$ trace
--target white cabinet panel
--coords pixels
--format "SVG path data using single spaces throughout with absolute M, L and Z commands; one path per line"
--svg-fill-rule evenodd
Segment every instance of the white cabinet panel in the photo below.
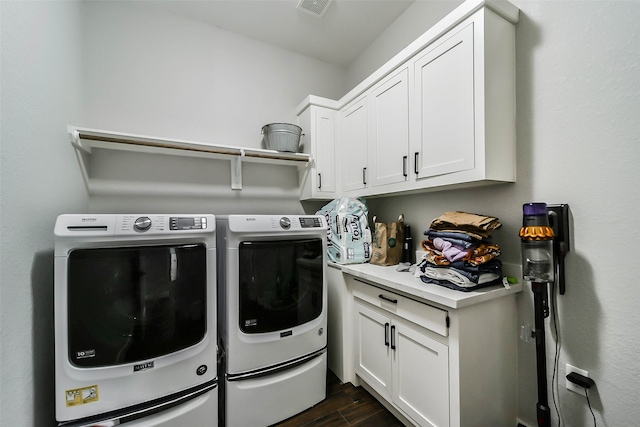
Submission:
M 342 191 L 348 191 L 359 190 L 367 187 L 369 137 L 368 136 L 368 106 L 366 97 L 362 97 L 351 104 L 342 110 L 341 119 L 341 143 L 339 151 L 340 161 L 342 165 Z
M 370 122 L 371 148 L 372 146 L 371 159 L 372 185 L 377 186 L 406 181 L 408 176 L 409 126 L 409 106 L 408 69 L 405 67 L 373 88 L 370 96 L 372 117 Z
M 336 197 L 336 159 L 335 155 L 336 135 L 336 127 L 335 110 L 314 105 L 310 105 L 298 115 L 298 124 L 303 130 L 304 135 L 303 142 L 303 148 L 305 153 L 311 154 L 313 161 L 311 165 L 299 173 L 300 189 L 300 199 L 332 199 Z
M 417 179 L 472 169 L 474 165 L 474 156 L 475 142 L 473 22 L 464 28 L 428 51 L 414 62 L 416 88 L 415 93 L 418 120 L 414 124 L 419 127 L 419 144 L 415 153 Z
M 430 338 L 408 323 L 404 322 L 397 322 L 396 334 L 394 338 L 396 349 L 394 367 L 393 399 L 397 406 L 422 426 L 449 426 L 449 393 L 448 380 L 449 368 L 448 361 L 449 355 L 447 346 Z
M 377 392 L 387 399 L 391 399 L 391 367 L 390 358 L 391 354 L 390 337 L 391 319 L 357 302 L 354 304 L 356 313 L 356 347 L 357 361 L 355 369 L 357 374 L 367 381 Z
M 334 116 L 335 112 L 331 110 L 318 108 L 315 113 L 316 142 L 315 153 L 317 164 L 317 172 L 319 181 L 317 187 L 319 192 L 335 193 L 336 189 L 335 152 L 335 120 Z

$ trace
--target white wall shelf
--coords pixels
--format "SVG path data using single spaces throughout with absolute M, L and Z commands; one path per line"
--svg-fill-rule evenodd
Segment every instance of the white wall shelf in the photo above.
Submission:
M 93 154 L 93 148 L 111 150 L 126 151 L 188 157 L 194 157 L 218 160 L 229 160 L 231 167 L 231 189 L 236 190 L 242 190 L 242 162 L 260 163 L 275 165 L 294 166 L 298 168 L 307 168 L 312 161 L 311 154 L 282 152 L 271 150 L 239 147 L 138 135 L 84 128 L 69 125 L 68 130 L 70 141 L 76 152 L 85 183 L 90 194 L 99 192 L 98 186 L 92 185 L 89 156 Z

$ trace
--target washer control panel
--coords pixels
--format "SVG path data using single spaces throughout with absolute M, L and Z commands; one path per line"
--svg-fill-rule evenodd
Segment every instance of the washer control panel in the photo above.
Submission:
M 169 226 L 170 230 L 182 230 L 207 229 L 207 217 L 195 217 L 170 217 Z

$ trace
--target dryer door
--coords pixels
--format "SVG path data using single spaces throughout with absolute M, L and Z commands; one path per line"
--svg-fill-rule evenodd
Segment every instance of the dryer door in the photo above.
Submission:
M 243 333 L 252 334 L 282 331 L 306 323 L 319 317 L 322 313 L 323 297 L 323 250 L 322 239 L 314 238 L 302 240 L 242 242 L 239 247 L 239 327 Z

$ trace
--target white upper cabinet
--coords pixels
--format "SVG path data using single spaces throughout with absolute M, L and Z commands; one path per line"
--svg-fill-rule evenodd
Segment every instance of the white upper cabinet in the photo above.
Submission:
M 299 171 L 300 200 L 315 199 L 332 199 L 336 197 L 336 154 L 335 150 L 336 144 L 336 112 L 332 109 L 315 105 L 309 105 L 298 117 L 298 123 L 303 130 L 303 152 L 311 154 L 313 160 L 308 167 Z
M 338 111 L 337 132 L 340 139 L 335 159 L 342 165 L 336 168 L 334 195 L 352 197 L 385 195 L 421 191 L 432 191 L 515 181 L 516 161 L 515 116 L 515 25 L 518 21 L 519 10 L 511 3 L 480 0 L 467 0 L 338 101 L 326 100 L 326 106 Z M 312 141 L 319 139 L 311 135 Z
M 340 122 L 341 142 L 338 152 L 342 169 L 341 184 L 341 191 L 346 192 L 368 188 L 368 162 L 369 140 L 369 115 L 367 97 L 360 97 L 340 111 L 341 118 Z
M 414 188 L 436 189 L 457 186 L 469 186 L 505 182 L 515 182 L 515 33 L 514 25 L 487 8 L 482 8 L 466 19 L 415 57 L 411 62 L 415 74 L 411 124 L 412 151 L 414 158 Z
M 371 150 L 370 157 L 372 185 L 377 186 L 407 181 L 408 177 L 409 135 L 409 76 L 407 67 L 403 67 L 374 87 L 370 94 L 371 110 L 370 131 L 371 139 L 370 144 Z
M 413 122 L 415 134 L 414 157 L 414 172 L 419 179 L 473 169 L 475 165 L 474 150 L 476 143 L 474 96 L 474 75 L 473 22 L 462 29 L 426 51 L 413 62 L 415 77 L 415 118 Z

